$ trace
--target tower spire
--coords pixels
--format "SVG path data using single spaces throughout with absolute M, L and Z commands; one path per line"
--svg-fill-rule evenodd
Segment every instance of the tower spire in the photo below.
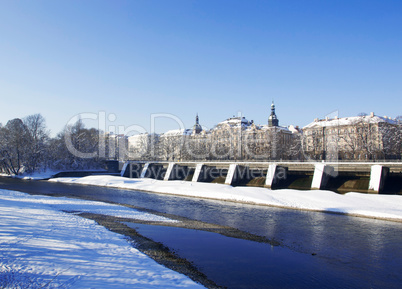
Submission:
M 270 127 L 275 126 L 279 126 L 279 121 L 276 115 L 275 110 L 275 106 L 274 101 L 272 101 L 271 108 L 271 113 L 268 120 L 268 124 Z
M 199 117 L 197 112 L 196 117 L 196 122 L 193 128 L 194 133 L 198 134 L 202 131 L 202 127 L 201 126 L 199 123 Z

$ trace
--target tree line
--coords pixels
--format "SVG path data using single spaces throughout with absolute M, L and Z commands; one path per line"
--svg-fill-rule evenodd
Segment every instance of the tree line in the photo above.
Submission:
M 96 154 L 89 158 L 84 158 L 71 152 L 66 144 L 66 138 L 74 148 L 83 153 L 91 153 L 99 151 L 99 130 L 93 128 L 87 129 L 80 119 L 75 124 L 67 126 L 59 133 L 54 137 L 50 137 L 50 132 L 47 128 L 44 117 L 40 114 L 33 114 L 22 119 L 16 118 L 9 121 L 4 125 L 0 124 L 0 170 L 6 173 L 18 175 L 23 172 L 31 173 L 48 169 L 55 170 L 59 170 L 99 168 L 103 166 L 103 159 Z

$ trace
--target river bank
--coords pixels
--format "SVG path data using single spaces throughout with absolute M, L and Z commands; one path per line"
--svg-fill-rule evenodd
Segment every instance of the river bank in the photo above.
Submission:
M 138 284 L 140 288 L 166 287 L 177 286 L 187 288 L 198 287 L 188 281 L 158 275 L 161 270 L 146 260 L 134 261 L 134 268 L 128 269 L 132 276 L 119 272 L 124 266 L 116 266 L 116 262 L 127 265 L 125 260 L 142 258 L 137 251 L 132 257 L 128 245 L 132 244 L 134 248 L 165 267 L 185 275 L 208 288 L 221 288 L 200 271 L 190 262 L 176 255 L 174 251 L 160 243 L 141 235 L 132 226 L 145 225 L 171 227 L 209 232 L 232 238 L 267 244 L 269 246 L 279 246 L 280 242 L 225 226 L 198 221 L 170 214 L 136 208 L 128 205 L 120 205 L 61 197 L 57 198 L 37 195 L 29 195 L 16 191 L 0 190 L 0 215 L 3 221 L 0 231 L 0 243 L 3 249 L 10 247 L 19 255 L 25 255 L 24 260 L 3 252 L 0 264 L 0 287 L 5 288 L 23 287 L 30 288 L 31 284 L 40 287 L 46 284 L 50 286 L 73 286 L 80 289 L 93 284 L 98 288 L 107 288 L 111 284 L 115 289 L 129 284 L 135 288 Z M 93 272 L 92 259 L 109 279 L 99 278 Z M 152 278 L 134 278 L 138 271 L 148 271 Z M 99 225 L 111 231 L 106 233 Z M 29 219 L 25 218 L 22 211 L 29 215 Z M 66 254 L 72 255 L 72 258 L 62 257 Z M 97 242 L 110 243 L 100 246 Z M 112 274 L 107 270 L 114 267 Z M 120 236 L 112 236 L 112 231 Z M 113 246 L 119 246 L 118 252 Z M 89 263 L 83 267 L 81 263 Z M 115 241 L 124 237 L 125 240 Z M 100 285 L 102 282 L 109 285 Z
M 351 192 L 343 195 L 324 190 L 308 190 L 304 191 L 287 189 L 281 190 L 272 190 L 264 188 L 252 187 L 234 187 L 220 184 L 200 183 L 180 181 L 162 181 L 151 179 L 131 179 L 115 176 L 89 176 L 80 178 L 57 178 L 48 180 L 51 182 L 55 182 L 108 187 L 144 191 L 158 193 L 219 200 L 252 204 L 272 206 L 291 209 L 307 210 L 342 214 L 354 216 L 371 218 L 402 222 L 402 197 L 398 195 L 382 195 L 357 193 Z
M 158 257 L 170 252 L 179 257 L 176 264 L 180 264 L 183 260 L 187 260 L 215 283 L 230 288 L 239 288 L 239 284 L 246 282 L 248 289 L 253 283 L 258 289 L 271 284 L 273 288 L 288 288 L 317 286 L 319 280 L 320 288 L 348 287 L 359 288 L 397 288 L 400 283 L 398 268 L 401 253 L 397 244 L 401 237 L 401 223 L 365 218 L 358 218 L 334 214 L 326 214 L 304 210 L 291 210 L 272 207 L 185 197 L 155 193 L 147 193 L 136 190 L 41 181 L 20 180 L 12 178 L 0 178 L 0 186 L 5 189 L 28 192 L 32 197 L 46 195 L 61 198 L 88 200 L 122 205 L 126 207 L 172 220 L 164 226 L 156 221 L 139 221 L 127 216 L 104 216 L 102 211 L 81 211 L 87 206 L 64 207 L 64 209 L 82 217 L 97 218 L 95 222 L 110 226 L 109 231 L 118 230 L 129 237 L 124 240 L 133 240 L 135 248 L 138 241 L 129 234 L 136 233 L 154 242 L 145 241 L 144 248 Z M 238 234 L 239 230 L 253 235 L 251 239 Z M 160 249 L 167 246 L 166 252 Z M 234 229 L 225 230 L 225 226 Z M 201 283 L 210 288 L 215 287 Z M 187 224 L 183 230 L 183 224 Z
M 175 288 L 179 287 L 188 288 L 201 288 L 202 286 L 183 275 L 168 269 L 156 263 L 131 245 L 120 232 L 116 233 L 106 226 L 109 230 L 102 226 L 108 224 L 107 220 L 118 219 L 129 220 L 133 222 L 178 223 L 179 221 L 121 206 L 99 202 L 43 196 L 33 196 L 23 193 L 6 190 L 0 190 L 0 216 L 2 223 L 0 230 L 1 257 L 0 262 L 0 288 L 112 288 Z M 183 268 L 187 269 L 189 264 L 183 264 Z M 147 248 L 153 248 L 151 243 Z

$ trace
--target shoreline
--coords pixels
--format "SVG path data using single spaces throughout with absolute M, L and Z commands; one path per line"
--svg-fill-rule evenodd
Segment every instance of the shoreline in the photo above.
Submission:
M 179 256 L 168 247 L 142 235 L 132 228 L 126 225 L 125 222 L 151 225 L 168 226 L 184 228 L 188 228 L 183 220 L 180 221 L 181 224 L 175 223 L 166 224 L 163 222 L 151 222 L 122 218 L 118 218 L 100 214 L 82 213 L 77 216 L 94 221 L 101 226 L 114 233 L 121 235 L 135 248 L 162 266 L 186 276 L 195 282 L 207 288 L 215 289 L 216 288 L 223 288 L 210 279 L 188 260 Z M 202 225 L 196 226 L 191 226 L 190 224 L 189 229 L 203 230 Z
M 168 195 L 246 204 L 296 210 L 310 211 L 373 219 L 385 221 L 402 222 L 402 198 L 397 195 L 379 195 L 355 193 L 349 193 L 342 195 L 328 191 L 320 190 L 303 191 L 291 190 L 270 190 L 265 188 L 243 187 L 234 187 L 226 185 L 203 183 L 196 183 L 180 181 L 162 181 L 151 179 L 130 179 L 118 177 L 91 176 L 80 178 L 60 178 L 47 180 L 51 182 L 97 186 L 131 190 Z M 352 206 L 348 197 L 354 199 L 351 201 L 361 200 L 363 204 L 362 208 L 358 205 Z M 318 203 L 325 204 L 328 209 L 315 207 L 308 203 Z M 334 199 L 334 205 L 325 198 Z M 285 204 L 291 199 L 291 205 Z M 231 194 L 226 192 L 222 193 L 221 191 L 228 191 L 233 193 Z M 347 200 L 338 201 L 343 198 Z M 359 210 L 363 212 L 354 212 Z M 393 214 L 389 213 L 391 210 Z
M 52 283 L 52 287 L 107 288 L 125 288 L 129 287 L 142 288 L 174 288 L 178 287 L 195 288 L 220 288 L 187 261 L 176 256 L 162 245 L 140 235 L 120 222 L 124 220 L 131 222 L 161 224 L 178 222 L 173 219 L 113 204 L 96 201 L 89 201 L 64 197 L 60 198 L 40 195 L 33 195 L 13 190 L 0 189 L 0 214 L 4 223 L 1 227 L 1 237 L 5 250 L 0 263 L 0 287 L 25 288 L 32 287 L 43 288 Z M 134 245 L 139 242 L 143 250 Z M 171 263 L 168 267 L 164 262 Z M 131 237 L 137 234 L 137 238 Z
M 325 213 L 339 215 L 355 217 L 365 218 L 384 221 L 390 221 L 395 222 L 402 223 L 402 219 L 381 217 L 371 216 L 360 214 L 353 214 L 349 213 L 332 211 L 328 210 L 322 210 L 303 208 L 299 208 L 287 206 L 283 206 L 271 204 L 265 204 L 254 202 L 241 201 L 229 199 L 224 199 L 204 197 L 198 197 L 181 194 L 176 194 L 167 192 L 163 192 L 137 189 L 116 187 L 112 186 L 96 185 L 90 184 L 70 183 L 66 184 L 76 184 L 84 186 L 89 186 L 109 188 L 138 191 L 148 193 L 152 193 L 164 195 L 183 197 L 198 199 L 210 200 L 217 201 L 229 202 L 247 205 L 252 205 L 277 208 L 294 210 L 316 212 Z

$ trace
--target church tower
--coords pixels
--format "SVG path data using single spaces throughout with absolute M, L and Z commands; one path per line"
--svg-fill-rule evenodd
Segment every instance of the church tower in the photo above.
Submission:
M 199 119 L 198 114 L 197 112 L 196 119 L 196 123 L 193 128 L 193 130 L 195 134 L 199 134 L 202 130 L 202 128 L 200 124 L 199 123 Z
M 274 102 L 272 102 L 271 107 L 271 113 L 268 120 L 268 126 L 271 127 L 276 126 L 274 127 L 279 126 L 279 121 L 276 115 L 275 111 L 275 107 Z

